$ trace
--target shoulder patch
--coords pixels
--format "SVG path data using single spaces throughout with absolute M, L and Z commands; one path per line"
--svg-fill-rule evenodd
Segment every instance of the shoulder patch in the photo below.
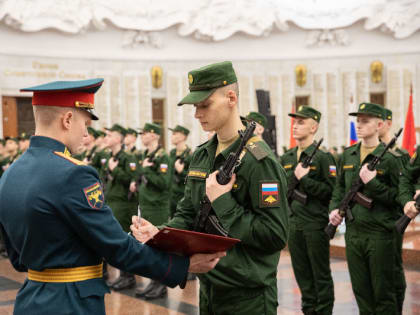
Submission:
M 337 174 L 336 165 L 329 165 L 329 176 L 334 177 L 336 177 Z
M 259 198 L 259 204 L 261 208 L 270 207 L 275 207 L 279 205 L 280 204 L 279 195 L 279 183 L 276 181 L 260 181 Z
M 102 208 L 104 201 L 104 196 L 102 191 L 102 187 L 99 182 L 96 182 L 96 183 L 83 189 L 84 194 L 86 198 L 87 202 L 91 208 L 95 209 L 99 209 Z
M 253 137 L 249 139 L 246 146 L 247 150 L 258 160 L 260 160 L 264 158 L 269 154 L 265 149 L 262 144 L 264 142 L 258 137 Z
M 84 162 L 70 156 L 67 156 L 65 153 L 57 151 L 54 151 L 54 154 L 63 158 L 73 163 L 73 164 L 80 165 L 87 165 Z
M 168 164 L 163 163 L 161 164 L 160 165 L 160 170 L 162 173 L 166 173 L 168 169 Z

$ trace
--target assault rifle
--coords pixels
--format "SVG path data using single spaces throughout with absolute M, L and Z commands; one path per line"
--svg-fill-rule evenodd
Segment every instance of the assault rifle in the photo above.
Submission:
M 353 182 L 350 189 L 344 197 L 341 202 L 338 209 L 339 211 L 339 215 L 344 218 L 345 217 L 350 222 L 354 220 L 351 209 L 355 202 L 359 203 L 363 206 L 367 208 L 371 208 L 372 204 L 372 200 L 359 192 L 363 188 L 364 184 L 359 175 Z M 394 146 L 403 129 L 401 128 L 395 135 L 392 140 L 388 143 L 383 151 L 380 156 L 375 156 L 370 162 L 367 167 L 371 171 L 375 170 L 376 167 L 387 151 Z M 331 240 L 334 236 L 337 228 L 338 227 L 330 223 L 324 230 Z
M 191 151 L 189 147 L 187 147 L 182 154 L 178 157 L 177 157 L 175 161 L 178 160 L 181 164 L 185 164 L 185 160 L 187 156 Z M 174 174 L 174 179 L 177 184 L 181 181 L 180 175 L 175 169 Z M 186 169 L 187 165 L 185 165 L 184 167 L 184 171 Z
M 252 136 L 256 126 L 256 122 L 250 122 L 245 131 L 238 131 L 241 138 L 241 142 L 238 148 L 235 152 L 231 152 L 222 166 L 220 167 L 216 176 L 217 182 L 221 185 L 226 185 L 231 179 L 236 169 L 240 164 L 241 155 L 248 141 Z M 206 194 L 200 202 L 200 208 L 195 220 L 194 227 L 194 231 L 223 236 L 228 236 L 228 233 L 221 224 L 212 207 L 209 199 Z
M 307 201 L 307 195 L 304 193 L 296 189 L 300 182 L 293 173 L 292 177 L 290 180 L 288 185 L 287 198 L 289 205 L 291 204 L 293 200 L 298 200 L 301 204 L 306 205 Z M 323 141 L 323 138 L 321 138 L 316 145 L 315 149 L 313 150 L 312 154 L 305 157 L 302 163 L 302 167 L 305 168 L 309 167 L 312 162 L 315 155 Z
M 401 235 L 404 234 L 405 231 L 412 219 L 407 216 L 405 214 L 397 220 L 395 225 L 396 227 L 397 232 L 401 234 Z M 420 209 L 420 194 L 415 200 L 415 206 L 418 212 Z

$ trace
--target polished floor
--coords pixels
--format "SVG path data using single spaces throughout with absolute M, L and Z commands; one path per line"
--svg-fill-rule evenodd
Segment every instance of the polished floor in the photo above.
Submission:
M 137 314 L 148 315 L 161 314 L 165 315 L 186 314 L 198 314 L 198 281 L 190 281 L 184 290 L 177 289 L 170 289 L 167 297 L 152 301 L 147 301 L 133 297 L 134 291 L 130 290 L 106 295 L 106 304 L 107 314 L 114 315 L 132 315 Z M 290 315 L 295 314 L 300 314 L 300 293 L 294 278 L 288 252 L 283 251 L 278 268 L 278 299 L 279 303 L 278 314 Z M 359 314 L 352 292 L 345 260 L 332 258 L 331 264 L 335 286 L 335 294 L 336 300 L 334 308 L 334 314 Z M 12 314 L 14 301 L 17 291 L 26 277 L 26 273 L 18 273 L 14 271 L 7 259 L 0 259 L 0 315 Z M 404 308 L 404 314 L 420 314 L 420 269 L 407 268 L 405 272 L 408 284 Z M 138 282 L 142 285 L 146 285 L 149 280 L 138 277 Z

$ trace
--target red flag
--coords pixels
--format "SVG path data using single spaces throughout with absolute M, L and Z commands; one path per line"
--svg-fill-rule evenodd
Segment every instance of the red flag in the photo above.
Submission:
M 291 117 L 291 121 L 290 134 L 289 149 L 290 149 L 296 146 L 296 141 L 293 137 L 293 127 L 294 119 L 295 118 Z M 292 109 L 291 113 L 295 113 L 295 106 L 294 101 L 292 105 Z
M 412 156 L 416 150 L 416 137 L 414 121 L 413 108 L 413 103 L 412 86 L 411 84 L 410 91 L 409 105 L 406 117 L 403 135 L 402 146 L 405 149 L 409 152 L 410 156 Z

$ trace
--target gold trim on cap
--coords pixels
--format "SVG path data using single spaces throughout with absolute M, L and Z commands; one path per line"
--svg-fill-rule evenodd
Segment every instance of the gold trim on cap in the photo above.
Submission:
M 85 108 L 92 109 L 94 108 L 94 104 L 85 102 L 77 101 L 75 103 L 75 107 L 81 108 Z
M 364 109 L 366 105 L 364 104 L 363 104 L 360 106 L 360 109 L 364 110 L 362 109 Z

